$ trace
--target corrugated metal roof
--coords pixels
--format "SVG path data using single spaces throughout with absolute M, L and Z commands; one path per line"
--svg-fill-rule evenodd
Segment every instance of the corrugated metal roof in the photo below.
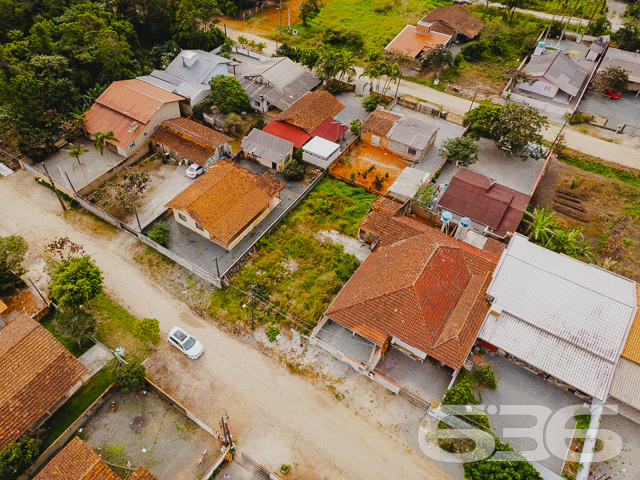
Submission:
M 530 62 L 525 66 L 523 71 L 534 77 L 543 77 L 561 90 L 573 96 L 577 95 L 580 91 L 581 87 L 590 73 L 581 67 L 567 55 L 558 49 L 557 53 L 547 52 L 537 56 L 532 56 Z
M 410 117 L 402 117 L 394 123 L 387 135 L 389 139 L 419 150 L 423 150 L 427 145 L 432 137 L 439 129 L 439 128 L 417 119 Z
M 293 148 L 293 142 L 281 138 L 256 128 L 254 128 L 242 141 L 241 146 L 244 151 L 270 161 L 278 161 L 284 158 Z
M 610 395 L 635 408 L 640 409 L 640 364 L 631 361 L 624 358 L 620 358 L 613 377 L 610 391 Z
M 507 313 L 503 313 L 497 317 L 489 312 L 478 335 L 479 338 L 495 346 L 587 394 L 601 399 L 606 398 L 608 385 L 615 368 L 614 363 L 608 361 L 574 345 L 568 343 L 558 337 L 537 328 Z
M 495 298 L 494 305 L 502 309 L 496 331 L 484 329 L 481 338 L 587 393 L 602 399 L 606 397 L 607 382 L 603 384 L 599 374 L 612 374 L 636 309 L 636 283 L 599 268 L 551 251 L 530 242 L 521 235 L 514 235 L 496 271 L 487 293 Z M 590 371 L 583 368 L 584 364 L 591 364 Z M 595 364 L 591 356 L 599 359 Z M 546 359 L 539 351 L 550 357 Z

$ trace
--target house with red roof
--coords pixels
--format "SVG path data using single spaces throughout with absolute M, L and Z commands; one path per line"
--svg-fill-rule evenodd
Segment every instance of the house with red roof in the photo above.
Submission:
M 499 254 L 472 246 L 405 216 L 394 216 L 391 212 L 382 219 L 384 230 L 375 248 L 345 285 L 326 311 L 323 318 L 312 334 L 315 343 L 353 366 L 355 370 L 374 378 L 377 374 L 374 370 L 391 345 L 421 362 L 430 357 L 456 372 L 462 367 L 475 341 L 490 306 L 485 297 L 486 292 L 499 259 Z M 368 348 L 359 347 L 360 357 L 338 349 L 346 343 L 336 343 L 335 324 L 347 331 L 339 337 L 350 337 L 362 344 L 368 344 Z M 376 217 L 380 217 L 378 210 L 372 210 Z
M 335 143 L 339 141 L 349 128 L 340 123 L 336 117 L 346 107 L 327 91 L 313 91 L 306 94 L 282 112 L 270 123 L 265 127 L 263 131 L 294 143 L 294 148 L 299 148 L 313 137 L 320 137 Z
M 185 102 L 186 98 L 139 79 L 131 79 L 114 82 L 98 97 L 93 105 L 85 114 L 85 130 L 91 138 L 96 132 L 113 132 L 117 140 L 107 141 L 107 147 L 125 157 L 129 156 L 149 145 L 152 135 L 162 122 L 169 119 L 180 117 L 180 102 Z

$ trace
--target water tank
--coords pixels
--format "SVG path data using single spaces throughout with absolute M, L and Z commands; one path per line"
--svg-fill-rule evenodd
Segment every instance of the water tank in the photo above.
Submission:
M 467 217 L 462 217 L 460 220 L 458 227 L 455 233 L 455 238 L 459 240 L 463 240 L 465 237 L 468 231 L 471 224 L 471 219 Z
M 441 228 L 441 232 L 448 233 L 449 231 L 449 227 L 450 221 L 452 218 L 452 213 L 448 211 L 443 211 L 441 214 L 442 223 Z
M 543 49 L 544 48 L 545 48 L 546 43 L 545 41 L 542 41 L 538 42 L 538 47 Z
M 469 227 L 471 224 L 471 219 L 468 217 L 462 217 L 460 220 L 460 226 L 465 227 Z

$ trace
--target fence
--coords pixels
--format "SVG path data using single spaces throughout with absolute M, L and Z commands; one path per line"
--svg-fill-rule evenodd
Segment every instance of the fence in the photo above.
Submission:
M 268 479 L 273 480 L 281 480 L 281 477 L 276 475 L 265 467 L 255 461 L 243 452 L 242 453 L 242 459 L 251 465 L 256 469 L 258 473 Z
M 87 195 L 103 183 L 115 177 L 121 172 L 134 164 L 149 152 L 149 143 L 147 145 L 131 155 L 127 157 L 112 167 L 107 170 L 102 174 L 79 189 L 76 192 L 82 195 Z
M 459 125 L 463 125 L 463 116 L 450 112 L 443 111 L 441 107 L 437 107 L 412 97 L 405 97 L 398 98 L 397 104 L 417 111 L 417 112 L 433 116 Z
M 212 284 L 218 288 L 222 288 L 223 285 L 220 277 L 191 262 L 184 259 L 172 251 L 162 246 L 150 239 L 142 233 L 136 233 L 136 235 L 140 241 L 167 257 L 206 281 Z
M 82 207 L 98 217 L 109 223 L 117 228 L 121 227 L 122 222 L 118 219 L 92 203 L 81 195 L 76 193 L 74 196 L 75 199 Z

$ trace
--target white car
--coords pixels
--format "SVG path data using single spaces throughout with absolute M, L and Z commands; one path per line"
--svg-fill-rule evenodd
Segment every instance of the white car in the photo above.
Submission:
M 186 170 L 186 176 L 194 179 L 198 177 L 204 173 L 204 168 L 201 166 L 194 163 L 192 163 Z
M 204 351 L 204 347 L 201 343 L 178 327 L 176 326 L 170 330 L 166 337 L 169 343 L 185 354 L 189 359 L 198 359 Z

